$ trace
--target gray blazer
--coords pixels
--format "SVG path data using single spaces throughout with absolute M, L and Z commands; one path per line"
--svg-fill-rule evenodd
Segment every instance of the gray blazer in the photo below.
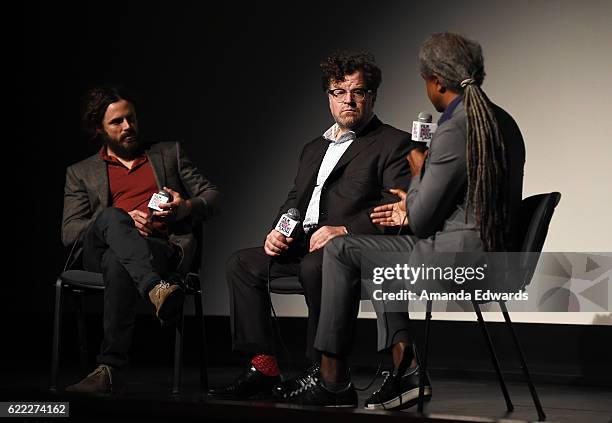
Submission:
M 414 234 L 420 238 L 415 247 L 426 257 L 431 252 L 457 252 L 482 251 L 483 247 L 475 221 L 475 217 L 472 209 L 466 214 L 467 192 L 466 142 L 467 138 L 465 109 L 461 101 L 454 110 L 450 118 L 440 125 L 432 140 L 423 173 L 412 178 L 407 196 L 407 211 L 409 225 Z M 495 114 L 504 139 L 508 161 L 510 196 L 510 227 L 518 217 L 522 194 L 523 171 L 525 159 L 525 149 L 523 139 L 519 129 L 512 117 L 502 109 L 494 105 Z
M 170 224 L 170 240 L 182 247 L 187 258 L 195 251 L 192 231 L 193 225 L 213 215 L 218 205 L 219 192 L 217 187 L 202 175 L 192 161 L 187 158 L 179 144 L 175 142 L 165 142 L 151 145 L 145 152 L 152 166 L 156 181 L 159 188 L 166 186 L 180 193 L 183 198 L 190 199 L 193 205 L 191 217 Z M 97 153 L 90 157 L 68 167 L 66 174 L 62 227 L 61 234 L 64 245 L 69 246 L 75 243 L 93 220 L 106 208 L 110 206 L 107 166 L 98 152 Z

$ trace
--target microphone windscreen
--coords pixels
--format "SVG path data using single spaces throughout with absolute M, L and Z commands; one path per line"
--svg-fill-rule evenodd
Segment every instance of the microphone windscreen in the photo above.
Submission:
M 298 209 L 296 208 L 290 208 L 287 212 L 288 216 L 294 220 L 300 221 L 300 213 Z
M 419 122 L 430 123 L 432 122 L 432 116 L 430 113 L 426 112 L 420 112 L 418 116 L 418 120 Z

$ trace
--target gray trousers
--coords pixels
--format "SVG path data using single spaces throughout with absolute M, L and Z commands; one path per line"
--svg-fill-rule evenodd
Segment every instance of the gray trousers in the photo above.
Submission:
M 322 288 L 320 313 L 314 346 L 319 351 L 336 355 L 348 356 L 352 348 L 360 300 L 362 296 L 361 271 L 362 255 L 368 251 L 387 252 L 411 252 L 418 238 L 414 236 L 366 235 L 348 235 L 334 238 L 325 245 L 322 268 Z M 378 339 L 378 350 L 383 351 L 402 341 L 411 343 L 409 328 L 408 301 L 400 308 L 405 311 L 392 311 L 384 301 L 372 301 L 377 317 Z M 392 310 L 398 310 L 398 305 L 396 301 Z

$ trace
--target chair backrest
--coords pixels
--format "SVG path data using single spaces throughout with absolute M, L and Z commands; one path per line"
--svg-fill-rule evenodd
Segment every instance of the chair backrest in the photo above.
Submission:
M 544 243 L 548 232 L 549 225 L 556 207 L 560 200 L 561 196 L 560 192 L 550 192 L 552 193 L 540 194 L 524 198 L 521 204 L 520 223 L 522 246 L 521 251 L 528 252 L 541 252 Z
M 550 193 L 540 194 L 528 197 L 522 200 L 520 214 L 520 221 L 517 229 L 521 231 L 520 238 L 522 240 L 521 247 L 521 251 L 527 254 L 522 254 L 521 263 L 521 267 L 525 272 L 523 279 L 522 288 L 531 282 L 539 258 L 539 254 L 542 250 L 548 231 L 549 225 L 555 209 L 561 198 L 560 192 L 552 192 Z

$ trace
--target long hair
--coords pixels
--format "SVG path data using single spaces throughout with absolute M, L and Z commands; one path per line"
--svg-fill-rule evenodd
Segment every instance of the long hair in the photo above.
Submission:
M 109 86 L 99 86 L 91 88 L 85 93 L 82 103 L 82 127 L 89 136 L 91 140 L 98 140 L 98 131 L 102 126 L 102 120 L 109 105 L 124 99 L 134 105 L 133 95 L 124 88 L 120 86 Z
M 419 55 L 421 73 L 426 77 L 436 76 L 444 87 L 454 92 L 464 95 L 464 104 L 467 120 L 467 199 L 466 220 L 468 210 L 473 207 L 477 226 L 485 251 L 505 250 L 509 245 L 509 221 L 508 210 L 509 198 L 507 161 L 504 141 L 491 102 L 481 88 L 485 76 L 482 49 L 477 42 L 452 33 L 434 33 L 423 43 Z

